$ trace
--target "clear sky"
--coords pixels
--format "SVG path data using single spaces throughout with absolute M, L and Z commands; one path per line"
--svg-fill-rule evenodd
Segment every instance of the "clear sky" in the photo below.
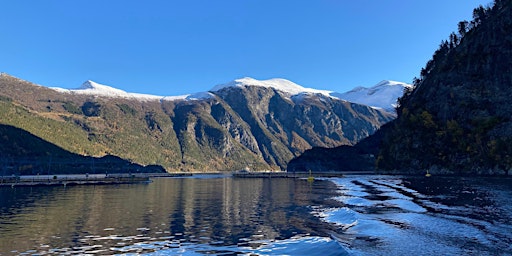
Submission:
M 77 88 L 86 80 L 91 80 L 127 91 L 167 96 L 206 91 L 216 85 L 247 76 L 258 79 L 285 78 L 306 87 L 343 92 L 357 86 L 372 86 L 384 79 L 411 82 L 430 58 L 442 40 L 447 39 L 450 33 L 457 30 L 457 23 L 462 20 L 471 20 L 474 7 L 490 4 L 491 0 L 231 0 L 63 0 L 28 1 L 5 0 L 0 3 L 0 71 L 46 86 Z

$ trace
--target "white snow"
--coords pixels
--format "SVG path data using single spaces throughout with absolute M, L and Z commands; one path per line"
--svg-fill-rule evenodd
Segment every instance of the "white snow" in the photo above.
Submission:
M 54 87 L 50 88 L 57 91 L 65 93 L 77 94 L 92 95 L 109 97 L 116 98 L 133 98 L 141 100 L 159 100 L 163 98 L 162 96 L 151 95 L 147 94 L 131 93 L 105 85 L 94 82 L 95 81 L 88 80 L 82 84 L 79 88 L 75 89 L 66 89 Z
M 413 85 L 395 81 L 385 80 L 370 88 L 362 87 L 357 87 L 347 92 L 343 93 L 335 93 L 331 95 L 350 102 L 357 103 L 370 106 L 384 109 L 388 111 L 393 111 L 397 103 L 397 99 L 403 95 L 405 88 L 411 88 Z
M 279 91 L 289 94 L 290 96 L 295 95 L 306 93 L 315 94 L 321 94 L 329 96 L 332 91 L 312 89 L 313 88 L 306 88 L 299 85 L 288 80 L 280 78 L 277 78 L 265 80 L 258 80 L 248 77 L 244 77 L 246 78 L 237 79 L 231 82 L 225 84 L 221 84 L 214 87 L 209 91 L 218 91 L 225 88 L 230 87 L 258 86 L 260 87 L 273 88 Z
M 259 86 L 259 87 L 272 88 L 281 92 L 286 96 L 295 101 L 299 101 L 304 98 L 313 94 L 320 94 L 328 97 L 366 105 L 376 108 L 381 108 L 389 111 L 393 111 L 397 100 L 403 93 L 404 89 L 412 86 L 405 83 L 393 81 L 385 80 L 370 88 L 362 87 L 357 87 L 345 93 L 339 93 L 331 91 L 306 88 L 302 86 L 285 79 L 279 78 L 264 80 L 257 80 L 249 77 L 245 77 L 223 84 L 217 85 L 208 92 L 204 92 L 175 96 L 161 96 L 135 93 L 131 93 L 109 86 L 97 83 L 89 80 L 84 83 L 77 89 L 66 89 L 54 87 L 50 88 L 64 93 L 92 95 L 116 98 L 130 98 L 143 101 L 156 100 L 162 101 L 189 100 L 202 100 L 214 97 L 213 92 L 219 91 L 225 88 L 234 87 Z
M 175 96 L 167 96 L 162 98 L 162 100 L 170 101 L 179 100 L 199 100 L 213 98 L 214 96 L 212 93 L 208 92 L 200 92 L 198 93 L 190 94 Z
M 258 80 L 246 77 L 228 83 L 215 86 L 211 91 L 218 91 L 225 88 L 232 87 L 257 86 L 272 88 L 285 93 L 293 97 L 294 100 L 300 100 L 309 95 L 314 94 L 321 94 L 333 98 L 344 100 L 351 102 L 365 105 L 390 111 L 394 111 L 398 98 L 402 96 L 405 88 L 411 87 L 411 85 L 397 81 L 385 80 L 370 88 L 362 87 L 357 87 L 345 93 L 339 93 L 331 91 L 308 88 L 303 87 L 288 80 L 279 78 L 266 80 Z

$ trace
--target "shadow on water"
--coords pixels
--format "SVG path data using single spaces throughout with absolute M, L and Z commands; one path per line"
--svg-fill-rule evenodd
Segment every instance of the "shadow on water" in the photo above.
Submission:
M 34 206 L 36 202 L 39 202 L 45 200 L 50 200 L 56 194 L 60 193 L 65 188 L 61 187 L 41 187 L 37 186 L 33 187 L 23 187 L 0 187 L 0 216 L 12 215 L 24 208 Z
M 418 177 L 408 177 L 403 179 L 403 184 L 407 187 L 421 194 L 428 196 L 430 201 L 452 207 L 445 209 L 428 209 L 432 212 L 441 212 L 445 214 L 462 215 L 473 219 L 482 220 L 499 220 L 505 223 L 511 224 L 512 220 L 507 216 L 512 216 L 510 211 L 506 211 L 502 204 L 508 205 L 510 203 L 497 201 L 506 198 L 512 198 L 512 178 L 496 177 L 472 177 L 468 178 L 460 177 L 432 177 L 428 178 Z M 509 196 L 496 194 L 508 193 Z M 461 211 L 458 207 L 467 208 Z

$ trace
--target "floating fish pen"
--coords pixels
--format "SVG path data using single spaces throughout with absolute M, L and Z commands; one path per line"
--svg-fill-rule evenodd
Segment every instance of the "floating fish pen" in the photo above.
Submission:
M 12 187 L 19 186 L 60 186 L 83 185 L 121 184 L 142 183 L 147 183 L 151 182 L 149 175 L 141 174 L 129 174 L 89 175 L 86 174 L 82 175 L 41 175 L 19 176 L 0 176 L 0 186 L 8 186 Z
M 235 172 L 232 177 L 243 178 L 298 178 L 321 177 L 342 177 L 345 175 L 360 174 L 358 173 L 352 173 L 330 172 L 314 172 L 310 174 L 309 172 Z M 374 174 L 372 173 L 364 173 L 367 174 Z

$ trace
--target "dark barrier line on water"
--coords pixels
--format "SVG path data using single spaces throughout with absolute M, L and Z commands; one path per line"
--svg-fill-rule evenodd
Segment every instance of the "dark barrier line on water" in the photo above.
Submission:
M 151 182 L 150 178 L 157 177 L 187 177 L 197 175 L 206 175 L 203 173 L 137 173 L 135 174 L 72 174 L 50 175 L 33 175 L 11 176 L 0 176 L 0 187 L 5 186 L 50 186 L 87 185 L 114 184 L 145 183 Z M 231 174 L 233 177 L 240 178 L 306 178 L 311 179 L 315 177 L 342 177 L 346 175 L 371 175 L 375 172 L 315 172 L 311 173 L 303 172 L 236 172 Z M 218 174 L 227 174 L 225 173 L 215 173 Z
M 11 176 L 0 176 L 0 186 L 54 186 L 58 185 L 62 186 L 75 185 L 89 185 L 112 184 L 119 184 L 151 182 L 150 178 L 153 175 L 137 173 L 139 174 L 95 174 L 91 175 L 87 174 L 52 175 L 33 175 Z
M 238 172 L 233 174 L 234 177 L 241 178 L 299 178 L 322 177 L 342 177 L 346 175 L 372 175 L 376 173 L 372 172 L 311 172 L 313 173 L 305 172 Z

